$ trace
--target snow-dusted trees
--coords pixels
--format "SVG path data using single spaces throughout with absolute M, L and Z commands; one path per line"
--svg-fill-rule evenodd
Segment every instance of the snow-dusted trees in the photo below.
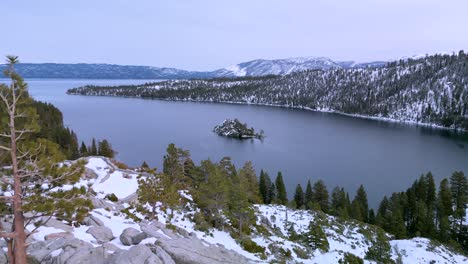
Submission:
M 434 55 L 423 58 L 402 60 L 390 63 L 380 68 L 313 70 L 293 73 L 285 76 L 274 76 L 238 79 L 219 79 L 176 81 L 166 81 L 157 83 L 158 89 L 154 89 L 155 84 L 120 87 L 99 87 L 90 86 L 68 90 L 70 94 L 93 95 L 133 96 L 174 100 L 192 100 L 214 102 L 222 102 L 231 101 L 246 103 L 268 104 L 334 110 L 346 113 L 390 118 L 402 120 L 431 123 L 447 127 L 468 129 L 468 55 L 462 52 L 452 55 Z

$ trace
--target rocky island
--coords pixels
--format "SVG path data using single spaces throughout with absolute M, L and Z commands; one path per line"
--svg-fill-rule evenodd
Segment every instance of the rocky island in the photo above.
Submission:
M 222 136 L 241 139 L 254 138 L 263 139 L 264 135 L 263 131 L 256 133 L 253 127 L 249 128 L 246 123 L 242 123 L 237 119 L 227 119 L 220 125 L 215 126 L 213 131 L 219 135 Z

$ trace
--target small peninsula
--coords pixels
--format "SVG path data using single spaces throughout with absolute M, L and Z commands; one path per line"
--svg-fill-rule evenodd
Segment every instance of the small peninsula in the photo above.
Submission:
M 253 127 L 249 128 L 246 123 L 242 123 L 237 119 L 227 119 L 223 121 L 223 123 L 214 127 L 213 131 L 219 135 L 222 136 L 241 139 L 253 138 L 262 139 L 264 138 L 264 134 L 262 130 L 258 133 L 256 133 Z

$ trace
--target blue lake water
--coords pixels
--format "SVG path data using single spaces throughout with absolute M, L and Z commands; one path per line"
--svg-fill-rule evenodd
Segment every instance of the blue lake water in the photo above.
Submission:
M 43 80 L 33 79 L 28 81 L 31 95 L 38 100 L 50 102 L 59 108 L 64 114 L 64 123 L 76 132 L 81 140 L 89 142 L 93 136 L 97 139 L 108 138 L 118 152 L 118 159 L 132 166 L 140 165 L 144 160 L 151 166 L 161 168 L 166 146 L 173 142 L 179 147 L 190 150 L 194 160 L 211 159 L 218 162 L 223 156 L 230 156 L 238 167 L 250 159 L 257 170 L 265 169 L 273 179 L 279 170 L 283 171 L 288 193 L 291 197 L 298 182 L 304 187 L 308 179 L 315 181 L 323 178 L 330 192 L 335 185 L 344 186 L 352 198 L 359 184 L 365 184 L 371 206 L 376 206 L 383 196 L 406 188 L 423 173 L 432 171 L 438 183 L 442 178 L 450 176 L 456 169 L 468 173 L 468 135 L 423 127 L 361 119 L 331 114 L 273 107 L 223 104 L 173 102 L 127 98 L 73 96 L 64 94 L 67 89 L 88 84 L 109 85 L 142 83 L 146 80 Z M 226 118 L 237 118 L 258 130 L 264 129 L 266 137 L 263 141 L 255 140 L 239 141 L 218 136 L 212 132 L 213 127 Z

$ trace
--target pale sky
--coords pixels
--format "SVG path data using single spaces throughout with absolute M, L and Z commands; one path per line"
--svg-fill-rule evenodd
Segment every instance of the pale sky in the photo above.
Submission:
M 307 56 L 323 56 L 338 60 L 353 60 L 360 61 L 385 60 L 420 54 L 457 51 L 468 48 L 468 1 L 463 0 L 247 0 L 74 0 L 0 0 L 0 15 L 2 23 L 0 38 L 0 55 L 17 54 L 22 62 L 105 63 L 172 67 L 190 70 L 212 70 L 250 60 L 262 58 L 268 59 Z

